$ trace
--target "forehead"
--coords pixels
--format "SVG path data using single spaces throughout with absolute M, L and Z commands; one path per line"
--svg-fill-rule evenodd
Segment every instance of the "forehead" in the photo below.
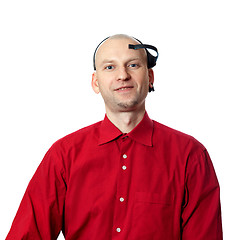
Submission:
M 133 58 L 138 58 L 142 60 L 146 61 L 146 51 L 143 49 L 136 50 L 132 49 L 129 49 L 128 45 L 131 44 L 140 44 L 139 42 L 131 38 L 112 38 L 114 39 L 109 38 L 101 45 L 97 51 L 96 56 L 96 64 L 100 64 L 102 62 L 106 60 L 110 60 L 112 61 L 128 59 Z

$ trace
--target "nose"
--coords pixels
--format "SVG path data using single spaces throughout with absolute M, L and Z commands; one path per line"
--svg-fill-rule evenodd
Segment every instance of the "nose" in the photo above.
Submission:
M 117 79 L 120 80 L 126 81 L 130 79 L 130 75 L 125 67 L 122 67 L 118 69 L 118 74 Z

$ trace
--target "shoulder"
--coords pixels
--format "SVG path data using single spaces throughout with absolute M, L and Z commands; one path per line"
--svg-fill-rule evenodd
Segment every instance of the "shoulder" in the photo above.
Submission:
M 82 145 L 88 141 L 90 140 L 93 144 L 95 139 L 96 142 L 98 139 L 100 126 L 101 126 L 102 121 L 100 121 L 98 122 L 80 129 L 63 137 L 59 139 L 53 144 L 51 148 L 57 149 L 61 149 L 65 150 L 69 149 L 73 147 L 77 148 L 78 146 Z
M 153 119 L 154 125 L 154 133 L 157 134 L 161 134 L 165 137 L 169 138 L 172 137 L 178 138 L 182 140 L 194 140 L 196 139 L 187 134 L 175 129 L 160 123 L 154 120 Z
M 192 136 L 172 128 L 153 120 L 154 124 L 154 136 L 153 134 L 154 143 L 159 145 L 162 144 L 167 147 L 178 150 L 181 152 L 184 152 L 192 155 L 195 154 L 201 154 L 206 150 L 203 144 L 198 141 L 197 139 Z

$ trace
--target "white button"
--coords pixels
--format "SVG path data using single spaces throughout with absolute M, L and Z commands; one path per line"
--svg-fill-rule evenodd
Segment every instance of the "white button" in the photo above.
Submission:
M 122 165 L 122 169 L 125 170 L 128 168 L 124 165 L 123 167 Z
M 121 232 L 121 228 L 117 228 L 116 230 L 117 232 Z
M 120 202 L 123 202 L 124 200 L 124 198 L 122 196 L 120 199 Z
M 123 158 L 126 159 L 127 157 L 127 155 L 125 154 L 123 154 Z

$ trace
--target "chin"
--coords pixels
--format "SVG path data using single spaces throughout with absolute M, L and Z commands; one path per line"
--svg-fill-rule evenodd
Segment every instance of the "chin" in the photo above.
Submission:
M 135 108 L 138 104 L 138 101 L 134 100 L 136 101 L 124 102 L 117 103 L 119 104 L 117 105 L 121 108 L 126 109 L 131 109 Z

